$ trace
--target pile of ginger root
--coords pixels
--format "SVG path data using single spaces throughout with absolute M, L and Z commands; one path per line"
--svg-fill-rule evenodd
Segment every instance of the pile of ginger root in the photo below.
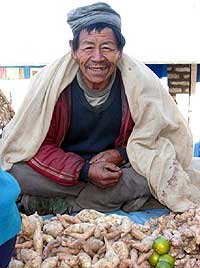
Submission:
M 128 217 L 111 214 L 107 215 L 94 210 L 87 209 L 83 210 L 74 216 L 66 215 L 57 215 L 47 220 L 45 220 L 36 213 L 29 216 L 22 214 L 22 227 L 21 231 L 18 235 L 16 243 L 16 254 L 11 260 L 8 268 L 151 268 L 147 260 L 153 251 L 152 246 L 153 242 L 158 236 L 162 236 L 171 242 L 171 248 L 169 254 L 175 257 L 175 267 L 182 268 L 195 268 L 200 267 L 200 208 L 192 208 L 181 214 L 172 213 L 149 221 L 142 225 L 130 221 Z

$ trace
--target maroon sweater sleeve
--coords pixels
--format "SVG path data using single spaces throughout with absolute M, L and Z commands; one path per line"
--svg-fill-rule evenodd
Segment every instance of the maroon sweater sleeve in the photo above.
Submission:
M 66 185 L 74 185 L 79 183 L 79 174 L 82 169 L 85 162 L 83 158 L 74 153 L 70 152 L 64 152 L 60 147 L 61 144 L 69 128 L 70 124 L 71 102 L 70 93 L 70 89 L 66 89 L 60 96 L 55 106 L 52 118 L 48 132 L 46 137 L 35 156 L 26 163 L 39 173 L 47 177 L 55 182 Z

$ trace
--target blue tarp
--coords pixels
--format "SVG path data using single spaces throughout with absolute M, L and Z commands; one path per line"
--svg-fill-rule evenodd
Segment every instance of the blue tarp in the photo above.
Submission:
M 124 212 L 120 210 L 107 213 L 104 214 L 115 214 L 123 216 L 127 216 L 130 220 L 138 224 L 143 224 L 148 221 L 151 219 L 149 218 L 157 218 L 163 215 L 168 215 L 170 212 L 170 210 L 166 209 L 149 209 L 147 210 L 134 212 L 128 213 Z M 47 215 L 42 217 L 44 218 L 42 219 L 48 219 L 52 217 L 54 215 Z
M 166 209 L 149 209 L 147 210 L 134 212 L 128 213 L 126 213 L 122 211 L 121 210 L 109 213 L 105 213 L 108 214 L 115 214 L 123 216 L 127 216 L 130 220 L 138 224 L 143 224 L 148 221 L 151 219 L 149 218 L 157 218 L 163 215 L 168 215 L 170 212 L 170 210 Z

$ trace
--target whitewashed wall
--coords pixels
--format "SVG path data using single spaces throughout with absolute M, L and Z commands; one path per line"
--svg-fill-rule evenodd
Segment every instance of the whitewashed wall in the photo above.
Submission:
M 132 56 L 147 63 L 187 63 L 200 62 L 200 41 L 199 37 L 200 13 L 200 0 L 103 0 L 110 4 L 121 14 L 122 20 L 122 31 L 126 37 L 127 43 L 125 51 Z M 69 50 L 68 41 L 71 37 L 71 32 L 66 22 L 66 14 L 73 8 L 82 5 L 90 4 L 99 1 L 83 0 L 19 0 L 0 0 L 0 19 L 1 31 L 0 54 L 0 65 L 14 65 L 40 64 L 47 63 L 61 56 Z

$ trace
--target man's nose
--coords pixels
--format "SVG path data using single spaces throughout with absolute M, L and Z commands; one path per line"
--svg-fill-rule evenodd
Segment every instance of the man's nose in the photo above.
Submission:
M 95 48 L 93 51 L 93 57 L 92 57 L 94 61 L 101 61 L 103 59 L 103 55 L 101 49 L 99 48 Z

